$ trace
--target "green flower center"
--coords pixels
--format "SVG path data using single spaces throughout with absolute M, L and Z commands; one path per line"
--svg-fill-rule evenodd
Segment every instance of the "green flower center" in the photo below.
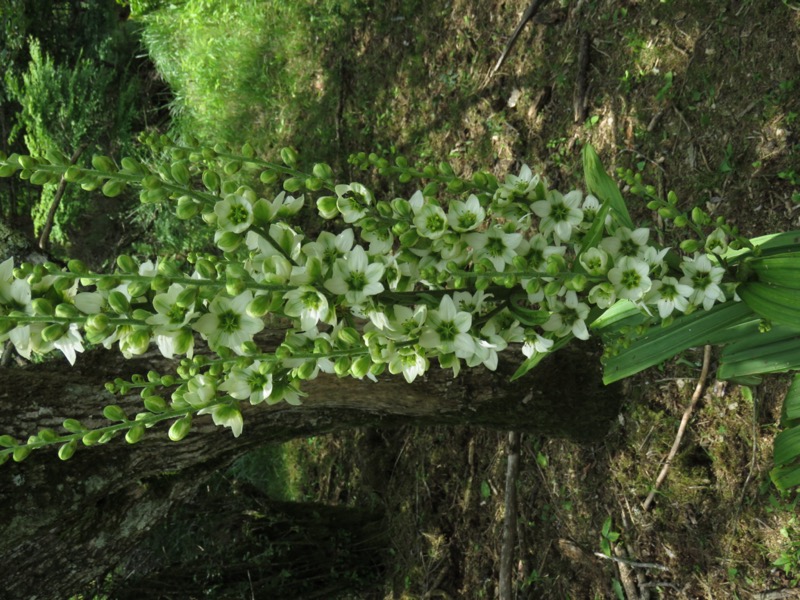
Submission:
M 233 310 L 228 310 L 218 314 L 219 326 L 220 330 L 226 333 L 232 333 L 238 331 L 240 328 L 241 316 Z
M 700 290 L 704 290 L 711 284 L 710 275 L 709 273 L 703 273 L 699 272 L 693 275 L 692 280 L 694 287 Z
M 456 324 L 452 321 L 443 321 L 436 329 L 436 331 L 440 337 L 442 341 L 449 342 L 453 341 L 458 332 Z
M 569 209 L 565 204 L 560 203 L 552 206 L 551 211 L 551 217 L 554 221 L 558 222 L 567 221 L 569 214 Z
M 233 224 L 238 225 L 247 222 L 249 214 L 246 208 L 240 204 L 236 204 L 231 207 L 229 215 L 229 219 Z
M 627 289 L 635 289 L 640 285 L 641 281 L 641 277 L 638 272 L 633 270 L 623 271 L 621 278 L 621 284 Z
M 347 281 L 348 287 L 351 291 L 362 291 L 367 283 L 367 279 L 365 274 L 361 272 L 351 272 L 349 277 Z
M 432 231 L 441 231 L 444 227 L 444 221 L 438 214 L 434 214 L 427 217 L 425 223 L 427 230 Z
M 468 229 L 475 225 L 477 221 L 477 215 L 470 211 L 468 211 L 458 216 L 457 222 L 460 228 Z
M 171 323 L 183 323 L 187 309 L 180 307 L 177 305 L 172 305 L 166 315 L 170 322 Z

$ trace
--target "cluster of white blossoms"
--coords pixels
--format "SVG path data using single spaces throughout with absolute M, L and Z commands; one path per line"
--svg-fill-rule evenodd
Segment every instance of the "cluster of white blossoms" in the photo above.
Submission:
M 386 370 L 411 382 L 428 370 L 433 360 L 457 374 L 463 366 L 497 368 L 499 353 L 515 343 L 529 359 L 547 353 L 563 338 L 588 339 L 591 322 L 619 300 L 628 301 L 649 315 L 662 320 L 733 298 L 733 286 L 722 283 L 725 271 L 711 254 L 684 256 L 653 244 L 649 229 L 622 227 L 596 197 L 575 190 L 565 194 L 548 188 L 546 181 L 524 165 L 519 173 L 442 203 L 418 190 L 411 197 L 379 200 L 362 184 L 337 185 L 315 200 L 321 217 L 343 223 L 337 233 L 325 232 L 310 240 L 291 221 L 304 206 L 308 197 L 281 193 L 268 200 L 243 184 L 233 191 L 182 197 L 179 204 L 186 217 L 197 213 L 214 229 L 219 255 L 194 255 L 185 263 L 164 259 L 140 262 L 121 256 L 115 273 L 97 274 L 75 260 L 65 270 L 51 264 L 14 266 L 9 259 L 0 265 L 0 343 L 9 340 L 23 357 L 60 350 L 72 364 L 87 343 L 117 348 L 127 357 L 142 354 L 154 345 L 166 358 L 185 357 L 176 377 L 116 386 L 120 390 L 139 387 L 150 411 L 171 414 L 210 413 L 216 422 L 242 432 L 239 402 L 300 402 L 300 382 L 323 373 L 373 379 Z M 276 317 L 290 326 L 278 348 L 264 348 L 257 335 Z M 598 240 L 587 245 L 588 235 L 599 214 L 607 215 Z M 218 356 L 212 359 L 193 356 L 198 336 Z M 185 416 L 173 426 L 175 440 L 184 435 Z M 713 243 L 724 246 L 724 236 L 716 232 Z M 170 394 L 169 403 L 157 394 Z

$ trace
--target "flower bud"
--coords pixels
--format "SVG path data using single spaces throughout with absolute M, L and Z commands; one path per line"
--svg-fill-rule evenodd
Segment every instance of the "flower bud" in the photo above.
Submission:
M 700 247 L 700 243 L 695 240 L 685 240 L 680 243 L 680 248 L 685 252 L 691 254 L 697 251 Z
M 292 167 L 296 165 L 298 158 L 298 154 L 293 148 L 289 147 L 285 147 L 280 150 L 280 155 L 281 159 L 287 166 Z
M 102 193 L 107 197 L 112 198 L 119 196 L 124 190 L 127 184 L 123 181 L 112 179 L 105 182 L 101 189 Z
M 176 442 L 184 439 L 189 432 L 191 427 L 191 415 L 186 415 L 186 416 L 174 422 L 171 426 L 168 433 L 170 440 Z
M 109 157 L 95 154 L 92 158 L 91 162 L 94 169 L 106 173 L 116 172 L 116 166 L 113 161 Z
M 438 195 L 439 191 L 439 182 L 430 182 L 422 189 L 422 195 L 427 198 L 428 197 L 432 197 Z
M 69 460 L 74 454 L 77 448 L 77 440 L 73 440 L 59 447 L 58 455 L 59 459 L 63 461 Z
M 103 414 L 105 418 L 111 421 L 128 421 L 127 417 L 123 409 L 117 405 L 107 405 L 103 410 Z
M 52 316 L 54 313 L 54 309 L 52 305 L 49 301 L 44 298 L 34 298 L 31 303 L 34 315 L 45 316 Z
M 302 189 L 303 185 L 303 181 L 298 178 L 292 177 L 285 180 L 282 186 L 284 190 L 290 193 L 296 192 Z
M 373 362 L 371 357 L 367 355 L 364 355 L 355 360 L 350 367 L 350 372 L 352 376 L 358 379 L 363 379 L 363 377 L 367 375 Z
M 337 359 L 334 364 L 334 372 L 340 377 L 347 375 L 350 369 L 351 363 L 351 359 L 346 356 L 342 356 Z
M 48 342 L 53 342 L 59 340 L 66 333 L 68 326 L 60 323 L 56 323 L 48 326 L 43 329 L 40 334 L 43 341 Z
M 330 196 L 319 197 L 317 201 L 317 208 L 321 217 L 325 219 L 334 219 L 339 213 L 337 206 L 337 198 Z
M 216 241 L 217 246 L 224 252 L 232 252 L 238 248 L 242 241 L 242 237 L 238 234 L 232 231 L 226 231 L 221 234 Z
M 55 307 L 55 314 L 57 317 L 69 319 L 74 319 L 81 316 L 79 312 L 73 305 L 65 303 L 61 303 Z
M 217 272 L 213 264 L 207 259 L 202 258 L 198 260 L 195 264 L 195 268 L 200 275 L 205 279 L 214 280 L 217 278 Z
M 130 304 L 126 296 L 118 290 L 113 290 L 108 297 L 108 303 L 112 310 L 118 314 L 127 314 L 130 310 Z
M 127 431 L 125 437 L 126 442 L 130 444 L 134 444 L 140 441 L 145 432 L 145 425 L 141 423 L 137 423 Z
M 306 380 L 310 378 L 314 373 L 316 369 L 316 361 L 306 361 L 295 370 L 296 377 L 302 380 Z
M 249 316 L 256 318 L 264 317 L 269 311 L 272 301 L 271 294 L 263 294 L 254 297 L 247 306 L 246 311 Z
M 211 170 L 203 171 L 202 180 L 204 185 L 210 192 L 215 192 L 219 189 L 220 185 L 220 177 L 215 171 Z
M 182 220 L 187 220 L 192 218 L 198 214 L 200 210 L 200 205 L 195 202 L 189 195 L 185 195 L 178 198 L 176 209 L 176 216 Z
M 71 433 L 77 433 L 85 430 L 85 429 L 78 420 L 70 418 L 63 420 L 62 427 Z

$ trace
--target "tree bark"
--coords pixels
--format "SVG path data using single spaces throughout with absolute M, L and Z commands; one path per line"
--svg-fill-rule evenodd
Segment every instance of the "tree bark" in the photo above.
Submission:
M 176 504 L 188 499 L 209 474 L 224 468 L 247 451 L 264 444 L 357 427 L 454 424 L 483 426 L 586 441 L 602 436 L 619 409 L 618 388 L 602 386 L 597 357 L 583 345 L 554 354 L 524 378 L 508 382 L 520 361 L 509 357 L 494 373 L 483 369 L 468 370 L 455 379 L 449 371 L 434 370 L 409 386 L 401 377 L 384 377 L 377 383 L 325 376 L 307 383 L 304 389 L 309 394 L 300 408 L 284 405 L 247 407 L 244 432 L 237 440 L 228 429 L 215 428 L 208 417 L 197 418 L 191 434 L 179 443 L 170 442 L 164 428 L 148 432 L 140 443 L 130 447 L 118 439 L 98 448 L 80 449 L 69 462 L 60 462 L 53 451 L 38 450 L 22 463 L 7 463 L 0 468 L 0 587 L 9 598 L 63 598 L 112 570 Z M 0 370 L 0 432 L 22 438 L 45 426 L 59 430 L 62 419 L 73 416 L 89 426 L 105 424 L 100 410 L 113 401 L 131 412 L 141 409 L 139 398 L 113 398 L 102 388 L 105 381 L 154 368 L 169 372 L 163 359 L 125 360 L 115 353 L 99 351 L 82 354 L 75 369 L 59 362 Z

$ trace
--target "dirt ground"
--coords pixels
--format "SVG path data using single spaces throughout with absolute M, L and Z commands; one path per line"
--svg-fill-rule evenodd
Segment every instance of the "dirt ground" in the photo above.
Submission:
M 448 157 L 463 174 L 488 166 L 500 176 L 528 162 L 558 187 L 581 185 L 580 144 L 591 141 L 609 169 L 630 169 L 662 195 L 674 189 L 683 208 L 697 206 L 727 218 L 749 236 L 800 228 L 800 205 L 791 198 L 800 191 L 800 8 L 794 0 L 551 0 L 527 26 L 501 69 L 485 80 L 528 4 L 526 0 L 406 2 L 391 0 L 370 9 L 369 17 L 353 26 L 352 45 L 341 54 L 340 144 L 349 151 L 396 148 L 415 156 Z M 780 496 L 767 477 L 786 379 L 774 377 L 755 389 L 754 402 L 744 398 L 737 386 L 712 380 L 691 421 L 680 450 L 651 510 L 641 508 L 668 452 L 700 373 L 701 348 L 627 381 L 624 407 L 606 435 L 590 446 L 522 436 L 518 485 L 519 521 L 514 575 L 516 598 L 799 598 L 794 578 L 771 564 L 786 551 L 798 561 L 800 538 L 793 495 Z M 390 585 L 379 598 L 496 598 L 504 507 L 507 432 L 437 428 L 370 431 L 301 443 L 318 470 L 310 474 L 307 494 L 326 501 L 384 505 L 393 538 Z M 621 557 L 658 567 L 627 569 L 595 555 L 601 548 L 601 529 L 609 517 Z M 585 112 L 576 120 L 574 97 L 580 69 L 579 46 L 584 33 L 591 39 Z M 632 211 L 643 224 L 661 226 L 642 200 L 626 189 Z M 635 590 L 620 597 L 625 578 Z

